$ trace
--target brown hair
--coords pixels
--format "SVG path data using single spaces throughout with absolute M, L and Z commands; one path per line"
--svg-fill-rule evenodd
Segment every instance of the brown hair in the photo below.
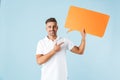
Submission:
M 48 19 L 47 19 L 45 23 L 47 24 L 49 22 L 56 22 L 57 23 L 56 19 L 54 18 L 50 18 Z

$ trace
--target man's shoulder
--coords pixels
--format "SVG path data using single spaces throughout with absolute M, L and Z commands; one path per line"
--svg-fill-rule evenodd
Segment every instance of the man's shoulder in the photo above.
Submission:
M 58 39 L 66 42 L 71 41 L 71 40 L 66 37 L 61 37 Z
M 60 39 L 70 40 L 67 38 L 67 37 L 60 37 Z

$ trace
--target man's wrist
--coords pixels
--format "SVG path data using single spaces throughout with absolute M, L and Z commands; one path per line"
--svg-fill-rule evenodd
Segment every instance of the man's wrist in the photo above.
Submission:
M 82 39 L 81 41 L 85 41 L 87 39 L 83 38 Z
M 56 50 L 52 49 L 52 54 L 55 54 L 56 52 Z
M 85 40 L 85 38 L 82 38 L 82 40 Z

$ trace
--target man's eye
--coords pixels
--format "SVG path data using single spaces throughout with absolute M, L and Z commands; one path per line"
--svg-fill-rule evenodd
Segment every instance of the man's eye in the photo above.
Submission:
M 51 26 L 47 26 L 50 28 L 51 28 Z
M 56 26 L 53 26 L 53 28 L 56 28 Z

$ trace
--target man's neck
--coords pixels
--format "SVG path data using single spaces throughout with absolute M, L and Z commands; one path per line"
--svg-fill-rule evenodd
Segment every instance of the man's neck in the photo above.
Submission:
M 51 40 L 53 41 L 58 37 L 56 36 L 48 36 L 50 35 L 46 36 Z

